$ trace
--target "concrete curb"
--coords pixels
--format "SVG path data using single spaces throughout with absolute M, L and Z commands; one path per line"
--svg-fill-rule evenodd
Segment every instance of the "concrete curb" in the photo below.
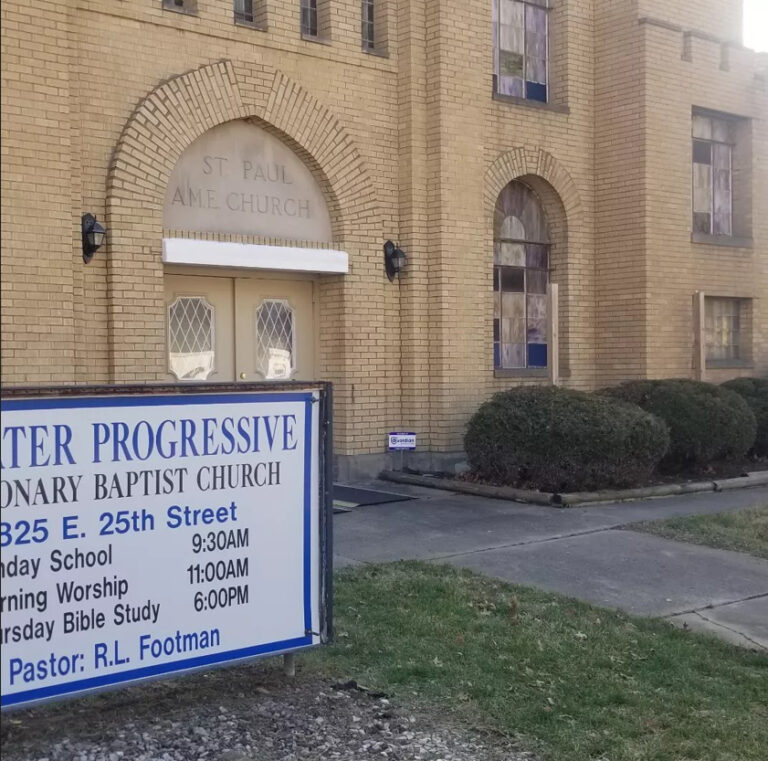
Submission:
M 492 498 L 562 508 L 581 505 L 610 502 L 619 502 L 704 492 L 715 492 L 768 485 L 768 471 L 755 472 L 736 478 L 690 483 L 662 485 L 622 490 L 611 490 L 557 494 L 467 482 L 458 480 L 390 471 L 382 471 L 380 478 L 388 481 Z

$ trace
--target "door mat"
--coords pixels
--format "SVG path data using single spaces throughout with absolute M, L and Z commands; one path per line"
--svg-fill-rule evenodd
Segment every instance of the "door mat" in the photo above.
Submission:
M 334 484 L 333 500 L 334 512 L 349 512 L 357 507 L 410 500 L 414 497 L 401 494 L 352 487 Z

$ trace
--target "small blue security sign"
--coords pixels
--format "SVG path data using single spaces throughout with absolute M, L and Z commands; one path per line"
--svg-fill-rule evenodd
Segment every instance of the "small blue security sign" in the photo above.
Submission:
M 416 449 L 416 432 L 390 432 L 388 435 L 388 447 L 389 451 L 402 451 L 406 450 L 411 451 Z

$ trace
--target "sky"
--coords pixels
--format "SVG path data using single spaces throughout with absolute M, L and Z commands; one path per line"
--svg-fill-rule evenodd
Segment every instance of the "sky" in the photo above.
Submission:
M 768 51 L 768 0 L 744 0 L 744 44 L 748 47 L 763 51 Z

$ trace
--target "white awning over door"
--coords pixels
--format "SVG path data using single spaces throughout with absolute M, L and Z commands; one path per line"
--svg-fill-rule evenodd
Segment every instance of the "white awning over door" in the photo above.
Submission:
M 170 264 L 183 264 L 205 266 L 229 267 L 322 273 L 344 274 L 348 273 L 348 253 L 339 250 L 319 248 L 307 248 L 261 245 L 232 242 L 179 238 L 164 238 L 163 243 L 163 262 Z

